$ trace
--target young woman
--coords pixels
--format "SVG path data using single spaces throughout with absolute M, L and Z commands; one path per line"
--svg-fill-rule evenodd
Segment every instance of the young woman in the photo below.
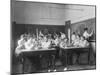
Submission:
M 80 41 L 80 35 L 78 33 L 76 36 L 76 39 L 75 39 L 73 44 L 75 47 L 79 47 Z
M 72 45 L 74 43 L 76 39 L 76 35 L 75 32 L 73 32 L 71 37 Z
M 84 36 L 86 40 L 87 39 L 88 41 L 89 37 L 91 37 L 93 34 L 93 30 L 89 35 L 88 30 L 88 28 L 84 28 L 83 38 Z
M 21 35 L 19 41 L 18 39 L 18 44 L 15 51 L 15 52 L 18 56 L 22 51 L 23 50 L 25 49 L 25 43 L 27 40 L 25 36 L 23 35 L 25 34 Z
M 89 42 L 86 40 L 84 39 L 86 38 L 81 36 L 80 41 L 80 45 L 79 43 L 80 47 L 88 47 L 89 46 Z

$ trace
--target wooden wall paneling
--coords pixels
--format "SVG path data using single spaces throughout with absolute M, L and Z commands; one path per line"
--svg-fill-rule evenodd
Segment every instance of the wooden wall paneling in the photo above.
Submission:
M 92 18 L 87 20 L 86 20 L 72 24 L 71 23 L 71 28 L 72 32 L 81 33 L 79 34 L 83 35 L 84 29 L 86 27 L 88 27 L 88 31 L 90 34 L 93 29 L 94 32 L 94 36 L 95 34 L 96 29 L 95 31 L 96 23 L 95 19 L 97 18 Z M 95 39 L 95 38 L 96 37 L 92 38 Z

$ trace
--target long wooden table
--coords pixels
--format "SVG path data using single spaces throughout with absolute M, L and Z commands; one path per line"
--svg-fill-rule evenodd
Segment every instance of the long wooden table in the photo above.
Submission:
M 63 48 L 61 49 L 66 58 L 64 59 L 66 59 L 66 63 L 65 66 L 68 67 L 66 66 L 73 63 L 71 61 L 69 64 L 69 58 L 68 60 L 69 55 L 73 56 L 70 54 L 76 53 L 78 57 L 76 58 L 79 59 L 80 54 L 83 53 L 88 53 L 88 64 L 90 64 L 90 48 L 88 47 L 85 48 L 81 47 L 70 47 L 68 48 Z M 79 65 L 79 60 L 77 61 L 78 63 Z
M 21 54 L 20 52 L 20 57 L 21 57 L 23 61 L 22 60 L 23 66 L 23 74 L 24 72 L 24 66 L 26 65 L 24 65 L 26 57 L 31 57 L 38 56 L 42 57 L 43 56 L 47 56 L 56 55 L 56 51 L 58 51 L 54 48 L 50 48 L 52 49 L 44 49 L 32 50 L 22 50 Z M 55 57 L 50 61 L 53 62 L 55 58 Z M 50 62 L 50 64 L 51 64 L 51 63 Z M 54 65 L 53 66 L 54 68 Z
M 57 49 L 56 48 L 52 48 L 50 49 L 46 49 L 32 50 L 23 50 L 20 55 L 22 57 L 23 61 L 23 74 L 24 72 L 24 65 L 25 67 L 24 62 L 25 58 L 30 56 L 33 57 L 31 56 L 36 56 L 40 55 L 38 56 L 47 55 L 56 55 L 57 51 Z M 73 47 L 69 47 L 67 48 L 60 48 L 60 49 L 65 56 L 66 57 L 65 61 L 66 59 L 66 68 L 68 65 L 68 56 L 71 52 L 71 54 L 74 53 L 80 54 L 81 53 L 87 52 L 88 54 L 88 62 L 90 58 L 90 49 L 88 48 L 83 48 Z

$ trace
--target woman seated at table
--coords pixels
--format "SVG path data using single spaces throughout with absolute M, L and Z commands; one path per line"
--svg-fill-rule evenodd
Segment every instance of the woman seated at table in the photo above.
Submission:
M 89 42 L 84 38 L 86 37 L 81 36 L 80 41 L 80 42 L 79 46 L 82 47 L 88 47 L 89 46 Z
M 89 42 L 84 38 L 86 37 L 81 36 L 81 38 L 78 34 L 76 40 L 75 39 L 73 45 L 76 47 L 85 47 L 89 46 Z
M 60 33 L 61 37 L 59 38 L 63 39 L 67 36 L 63 33 L 61 31 Z
M 75 42 L 76 38 L 76 34 L 77 33 L 73 32 L 71 38 L 72 44 Z
M 59 41 L 59 36 L 57 35 L 58 36 L 54 36 L 54 38 L 53 42 L 55 46 L 58 46 L 60 39 Z
M 24 33 L 23 36 L 22 34 L 20 40 L 18 40 L 18 47 L 17 45 L 15 53 L 18 54 L 22 52 L 24 50 L 35 50 L 37 47 L 37 42 L 35 36 L 33 36 L 29 34 L 28 34 L 25 36 L 24 37 Z
M 78 47 L 79 47 L 80 41 L 80 35 L 78 34 L 77 33 L 76 38 L 73 42 L 73 46 Z
M 43 49 L 47 48 L 46 49 L 50 47 L 51 42 L 52 41 L 48 40 L 49 39 L 45 36 L 41 42 L 41 45 L 42 49 Z
M 25 43 L 27 40 L 26 36 L 23 34 L 22 36 L 21 34 L 19 41 L 18 39 L 18 44 L 16 48 L 15 52 L 17 55 L 21 53 L 21 51 L 25 49 Z
M 60 48 L 67 48 L 68 44 L 68 40 L 65 38 L 61 40 L 60 45 L 59 43 Z
M 44 35 L 41 30 L 39 33 L 39 37 L 43 37 Z
M 34 45 L 33 42 L 35 41 L 34 38 L 33 39 L 31 35 L 27 37 L 27 41 L 25 43 L 25 48 L 28 50 L 32 49 L 33 45 Z
M 84 28 L 84 32 L 83 35 L 87 41 L 88 39 L 89 41 L 89 38 L 93 35 L 94 31 L 92 31 L 89 35 L 88 31 L 88 28 Z

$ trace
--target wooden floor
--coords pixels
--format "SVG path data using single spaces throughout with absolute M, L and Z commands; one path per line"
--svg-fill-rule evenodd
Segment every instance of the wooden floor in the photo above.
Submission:
M 87 70 L 96 69 L 95 65 L 90 65 L 92 66 L 86 65 L 72 65 L 74 66 L 69 66 L 67 67 L 67 71 L 72 71 L 83 70 Z M 64 67 L 62 66 L 56 68 L 56 72 L 63 72 L 64 71 Z M 46 68 L 45 70 L 41 70 L 40 72 L 48 72 L 48 70 Z M 51 69 L 51 72 L 53 72 L 55 71 Z
M 94 65 L 71 65 L 69 66 L 68 66 L 66 71 L 74 71 L 87 70 L 95 70 L 96 68 L 96 66 Z M 48 70 L 49 69 L 44 69 L 42 70 L 41 70 L 37 72 L 25 73 L 24 75 L 37 73 L 49 73 Z M 56 67 L 56 72 L 64 72 L 64 66 L 58 66 L 60 67 Z M 13 74 L 11 75 L 21 74 L 22 75 L 22 73 L 15 73 L 17 74 Z M 50 72 L 54 72 L 54 68 L 53 70 L 52 68 Z

